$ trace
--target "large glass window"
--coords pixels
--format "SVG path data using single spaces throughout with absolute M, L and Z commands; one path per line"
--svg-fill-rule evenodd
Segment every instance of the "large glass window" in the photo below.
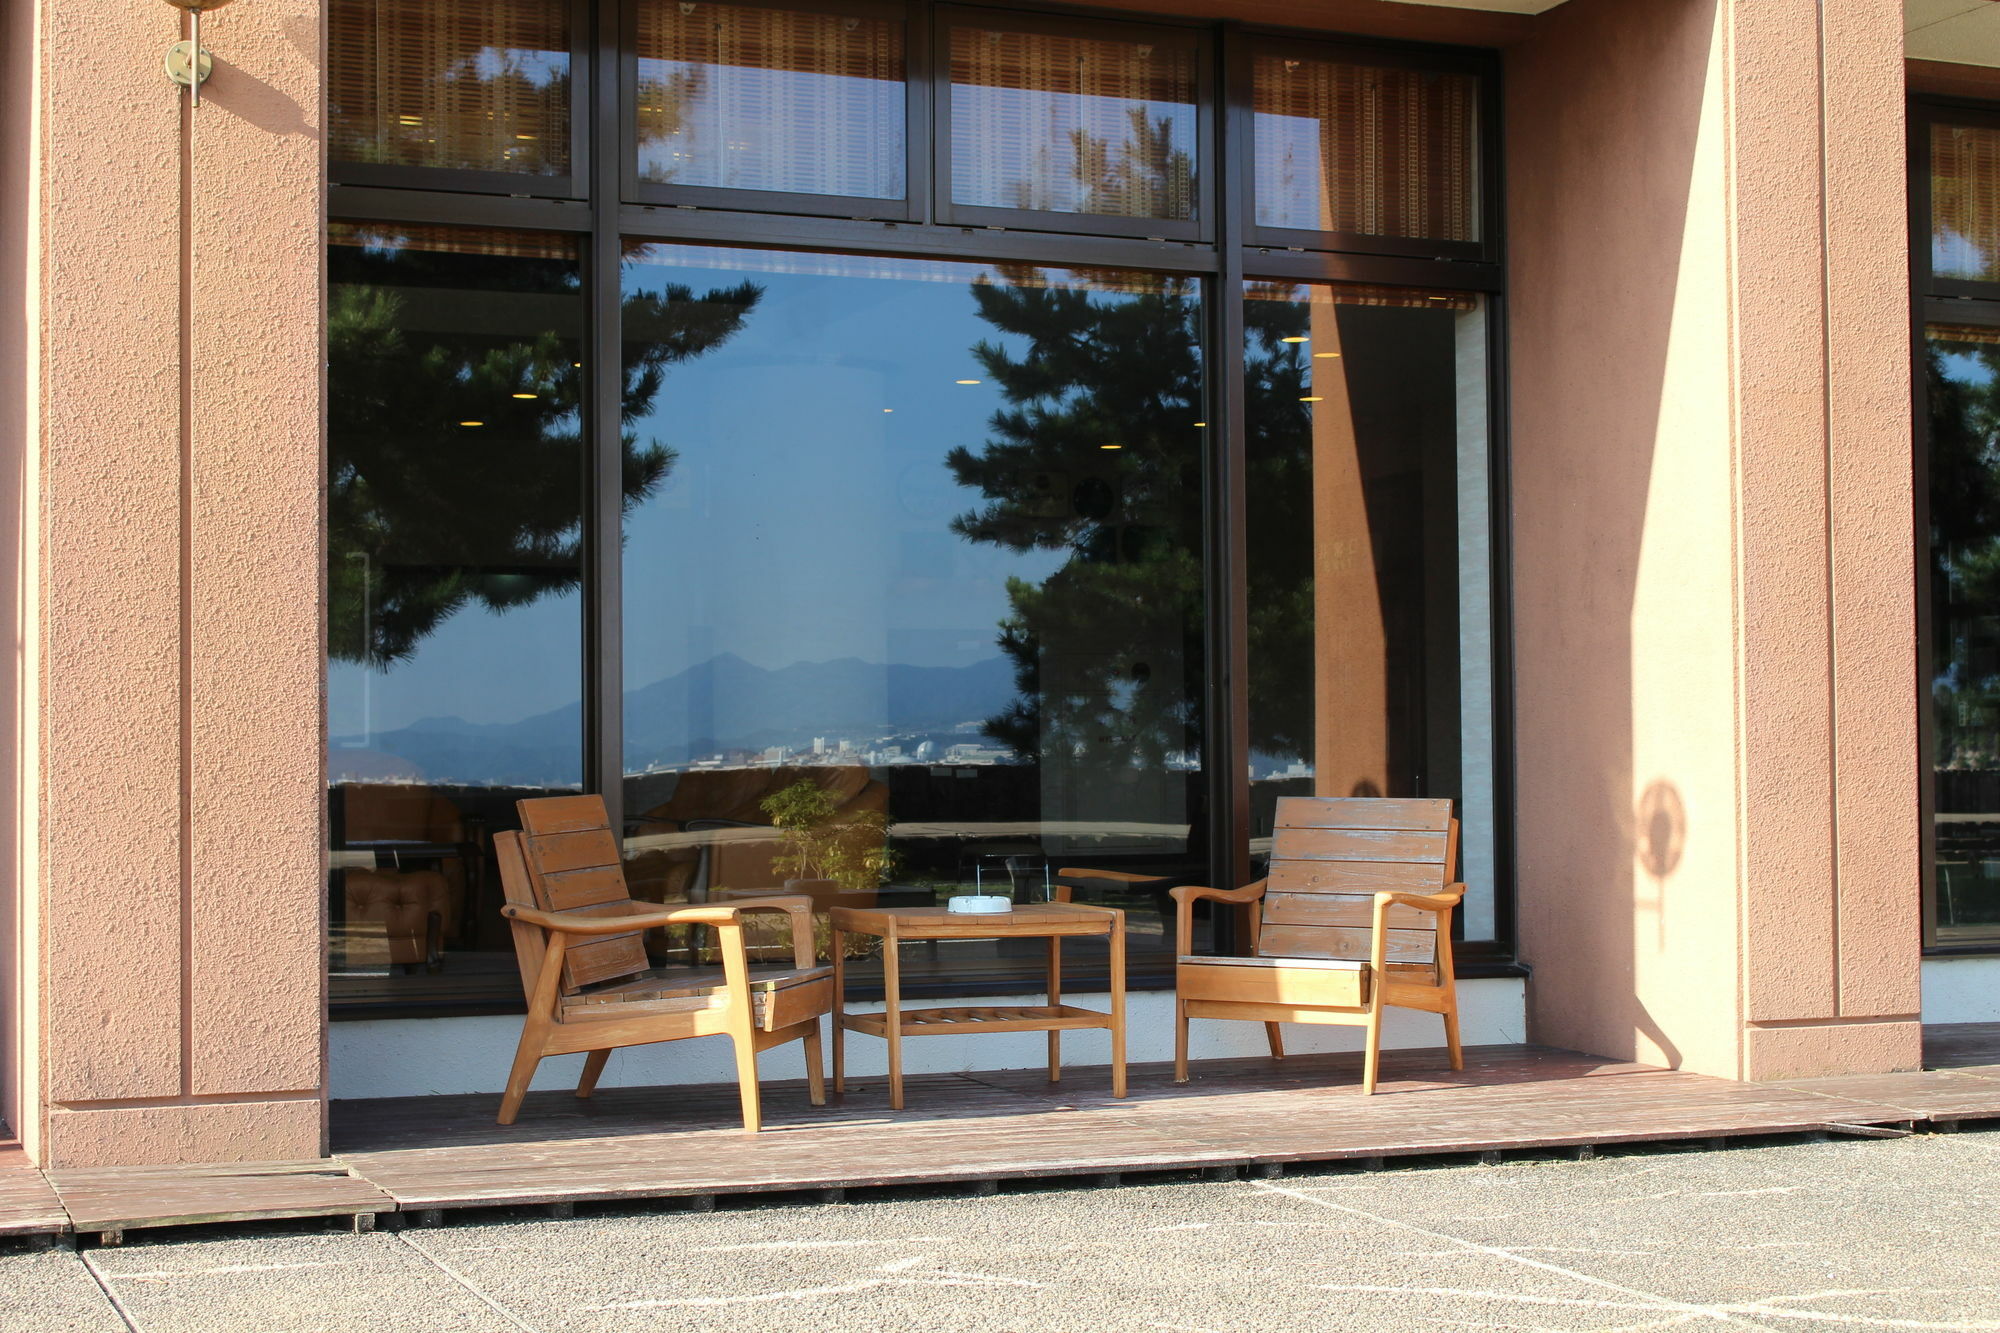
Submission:
M 571 169 L 571 78 L 569 5 L 561 0 L 333 0 L 329 17 L 329 152 L 335 163 L 495 172 L 536 176 L 566 176 Z
M 902 199 L 906 193 L 905 22 L 868 12 L 829 13 L 671 0 L 642 0 L 638 7 L 636 130 L 638 177 L 642 183 L 879 199 Z
M 1103 18 L 913 0 L 335 0 L 329 10 L 332 217 L 329 263 L 328 752 L 332 993 L 338 1013 L 517 1007 L 520 989 L 490 847 L 524 795 L 600 793 L 621 833 L 633 895 L 666 905 L 789 889 L 832 904 L 929 904 L 971 888 L 1037 901 L 1058 891 L 1126 909 L 1135 986 L 1171 981 L 1174 885 L 1236 883 L 1261 857 L 1279 794 L 1451 795 L 1463 822 L 1464 934 L 1504 953 L 1507 868 L 1499 856 L 1486 318 L 1501 284 L 1491 203 L 1492 59 L 1468 52 L 1300 40 L 1175 19 Z M 911 987 L 976 995 L 1034 988 L 1042 951 L 972 940 L 905 954 Z M 682 929 L 646 941 L 657 964 L 705 961 L 715 942 Z M 1102 943 L 1071 946 L 1072 989 L 1091 988 Z M 1197 918 L 1195 947 L 1231 947 L 1229 913 Z M 752 925 L 758 948 L 790 952 L 783 924 Z
M 1125 218 L 1191 225 L 1197 218 L 1199 45 L 1190 33 L 1142 29 L 1128 38 L 1109 25 L 1088 30 L 969 21 L 949 25 L 946 46 L 949 74 L 949 199 L 954 206 Z
M 1247 289 L 1244 393 L 1247 453 L 1250 764 L 1253 856 L 1267 851 L 1277 797 L 1286 796 L 1450 796 L 1458 802 L 1466 937 L 1487 938 L 1494 928 L 1493 717 L 1485 311 L 1478 297 L 1381 288 L 1252 282 Z
M 328 592 L 328 773 L 333 841 L 330 892 L 332 996 L 335 1003 L 391 997 L 486 998 L 515 971 L 490 852 L 490 830 L 514 826 L 514 799 L 579 790 L 582 779 L 581 705 L 582 307 L 578 253 L 567 238 L 538 234 L 335 224 L 329 253 Z
M 1931 262 L 1933 277 L 1971 281 L 2000 281 L 2000 126 L 1936 123 L 1930 127 Z
M 664 461 L 659 481 L 629 508 L 625 531 L 625 801 L 629 874 L 640 897 L 672 902 L 767 890 L 798 880 L 828 902 L 928 904 L 981 885 L 1040 900 L 1061 869 L 1102 867 L 1159 877 L 1160 884 L 1107 899 L 1127 907 L 1134 964 L 1167 966 L 1172 920 L 1166 887 L 1207 877 L 1202 699 L 1202 303 L 1197 282 L 1138 274 L 640 245 L 628 254 L 624 287 L 626 380 L 658 383 L 658 395 L 630 416 L 640 455 Z M 799 840 L 772 826 L 786 803 L 804 798 L 880 856 L 802 869 Z M 948 942 L 927 954 L 930 972 L 973 986 L 1012 966 L 993 942 Z
M 1930 671 L 1936 935 L 1941 940 L 2000 936 L 2000 327 L 1931 325 L 1927 331 L 1922 364 L 1929 414 Z

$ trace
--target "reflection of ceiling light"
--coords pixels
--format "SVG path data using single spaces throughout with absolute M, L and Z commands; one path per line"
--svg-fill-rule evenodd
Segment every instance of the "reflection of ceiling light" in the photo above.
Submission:
M 977 379 L 959 379 L 954 382 L 960 385 L 977 385 L 983 382 Z
M 479 427 L 484 425 L 484 421 L 474 420 L 465 420 L 458 423 L 462 427 Z
M 1335 350 L 1331 352 L 1319 352 L 1313 354 L 1315 359 L 1338 358 L 1343 354 Z
M 513 398 L 521 400 L 533 400 L 539 397 L 538 393 L 528 392 L 518 392 L 511 395 Z
M 582 363 L 579 361 L 572 362 L 573 368 L 582 368 Z
M 1306 403 L 1314 403 L 1324 401 L 1323 396 L 1304 396 L 1298 400 Z
M 530 134 L 519 133 L 514 136 L 519 141 L 535 141 L 538 136 Z
M 1207 424 L 1206 422 L 1197 422 L 1192 424 L 1194 424 L 1195 428 L 1206 428 Z
M 409 115 L 402 115 L 397 117 L 399 123 L 406 126 L 415 126 L 421 124 L 420 117 Z
M 885 408 L 881 410 L 886 414 L 894 412 L 894 408 Z
M 1122 444 L 1111 443 L 1109 444 L 1103 444 L 1098 447 L 1103 450 L 1119 450 L 1123 448 Z
M 1288 336 L 1281 338 L 1280 342 L 1291 344 L 1301 344 L 1309 341 L 1309 338 L 1305 336 Z

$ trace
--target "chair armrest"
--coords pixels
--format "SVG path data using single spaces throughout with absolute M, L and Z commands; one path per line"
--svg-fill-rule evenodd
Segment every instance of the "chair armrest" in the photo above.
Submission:
M 1178 954 L 1192 953 L 1192 914 L 1194 902 L 1208 900 L 1233 905 L 1249 904 L 1261 901 L 1268 881 L 1260 880 L 1237 889 L 1227 890 L 1207 886 L 1187 885 L 1177 886 L 1169 890 L 1169 896 L 1177 903 L 1176 920 L 1176 944 Z
M 1374 900 L 1378 907 L 1385 907 L 1393 904 L 1434 911 L 1447 911 L 1461 902 L 1466 886 L 1460 883 L 1449 886 L 1443 893 L 1429 895 L 1397 891 L 1384 891 L 1374 894 Z
M 507 904 L 501 908 L 502 916 L 567 936 L 592 936 L 622 934 L 687 923 L 717 925 L 728 924 L 737 921 L 737 906 L 697 906 L 631 915 L 582 917 L 552 915 L 516 904 Z
M 794 894 L 728 900 L 728 908 L 740 913 L 765 912 L 784 912 L 791 917 L 795 965 L 802 968 L 814 965 L 816 950 L 812 919 L 812 900 L 808 895 Z

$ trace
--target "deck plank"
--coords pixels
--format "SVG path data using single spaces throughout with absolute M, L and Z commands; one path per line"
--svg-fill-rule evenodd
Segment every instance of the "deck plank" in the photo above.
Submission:
M 379 1189 L 348 1171 L 339 1161 L 318 1160 L 193 1166 L 75 1168 L 50 1170 L 45 1174 L 78 1232 L 101 1232 L 201 1223 L 395 1212 L 395 1202 Z
M 53 1188 L 49 1186 L 43 1174 L 28 1162 L 18 1143 L 0 1141 L 0 1237 L 61 1234 L 69 1230 L 69 1218 Z

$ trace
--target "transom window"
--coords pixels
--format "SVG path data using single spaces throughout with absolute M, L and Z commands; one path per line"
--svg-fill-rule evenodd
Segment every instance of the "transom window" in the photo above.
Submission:
M 1165 18 L 1116 19 L 892 0 L 521 0 L 476 4 L 343 0 L 332 10 L 328 760 L 332 1001 L 336 1015 L 491 1011 L 520 1003 L 491 844 L 524 796 L 601 793 L 621 834 L 632 896 L 671 905 L 789 889 L 831 904 L 926 904 L 974 890 L 1039 901 L 1057 887 L 1126 910 L 1133 985 L 1167 985 L 1180 947 L 1230 946 L 1233 919 L 1200 917 L 1197 942 L 1173 940 L 1172 886 L 1254 879 L 1279 795 L 1450 795 L 1459 802 L 1468 893 L 1460 969 L 1506 955 L 1510 927 L 1497 543 L 1487 323 L 1500 298 L 1490 59 L 1250 33 Z M 1039 986 L 1040 955 L 971 940 L 904 956 L 906 991 L 996 995 Z M 646 943 L 657 964 L 702 963 L 707 938 L 664 931 Z

